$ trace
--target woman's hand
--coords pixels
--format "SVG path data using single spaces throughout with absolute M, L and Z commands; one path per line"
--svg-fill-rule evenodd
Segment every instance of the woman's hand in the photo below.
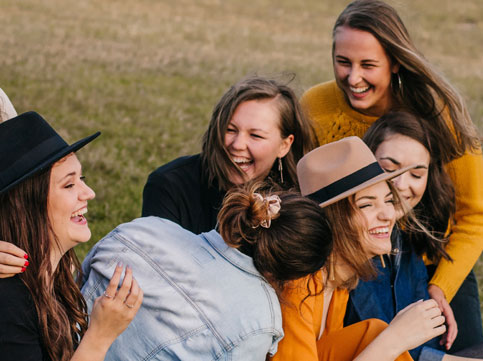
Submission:
M 447 351 L 450 349 L 458 333 L 458 329 L 456 321 L 451 307 L 446 299 L 444 293 L 441 288 L 431 283 L 428 288 L 428 292 L 431 298 L 437 302 L 438 306 L 445 317 L 446 321 L 447 328 L 447 332 L 443 336 L 440 341 L 440 345 L 444 345 Z
M 25 252 L 10 242 L 0 241 L 0 278 L 6 278 L 14 276 L 14 275 L 25 271 L 27 266 L 29 265 L 28 256 Z
M 402 352 L 412 349 L 424 343 L 433 338 L 442 334 L 446 331 L 445 318 L 442 314 L 437 304 L 433 299 L 423 301 L 421 300 L 409 305 L 398 313 L 385 331 L 391 332 L 394 342 L 401 344 L 402 348 Z
M 123 269 L 122 265 L 118 264 L 107 288 L 103 296 L 98 297 L 94 303 L 90 318 L 90 324 L 79 346 L 70 361 L 100 361 L 104 360 L 105 354 L 114 340 L 124 331 L 135 316 L 142 303 L 143 297 L 143 293 L 133 276 L 131 267 L 126 267 L 123 281 L 118 290 L 118 287 Z
M 103 296 L 99 297 L 95 300 L 91 314 L 89 329 L 93 329 L 101 337 L 112 342 L 125 330 L 136 314 L 142 303 L 143 297 L 143 293 L 137 282 L 133 277 L 132 270 L 128 265 L 125 269 L 125 273 L 123 281 L 119 289 L 118 288 L 123 269 L 122 265 L 118 265 Z
M 359 355 L 356 360 L 361 361 L 378 359 L 376 360 L 394 360 L 403 353 L 420 345 L 433 338 L 442 334 L 446 331 L 445 320 L 437 304 L 433 299 L 423 301 L 421 300 L 410 305 L 399 312 L 386 329 L 379 334 Z

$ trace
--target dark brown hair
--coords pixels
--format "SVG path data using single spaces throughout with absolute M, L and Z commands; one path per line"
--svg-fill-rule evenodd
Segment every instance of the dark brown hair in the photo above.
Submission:
M 332 233 L 323 211 L 317 203 L 295 192 L 283 191 L 261 192 L 262 183 L 256 183 L 231 190 L 225 197 L 222 208 L 218 215 L 220 234 L 228 245 L 239 249 L 253 258 L 254 265 L 260 273 L 276 287 L 277 291 L 281 291 L 287 281 L 298 279 L 308 275 L 312 275 L 323 267 L 332 247 Z M 257 191 L 264 197 L 271 195 L 278 195 L 281 200 L 281 207 L 279 213 L 271 219 L 270 228 L 265 228 L 260 224 L 268 218 L 267 202 L 256 196 Z
M 368 255 L 363 245 L 362 240 L 366 237 L 367 225 L 366 219 L 359 209 L 356 205 L 354 199 L 355 195 L 350 196 L 324 207 L 325 213 L 333 231 L 333 264 L 342 263 L 350 267 L 353 272 L 353 276 L 346 280 L 339 280 L 337 273 L 328 276 L 334 276 L 335 280 L 339 287 L 346 288 L 350 290 L 356 288 L 359 279 L 368 280 L 376 276 L 376 271 L 372 262 L 368 259 Z M 388 186 L 392 193 L 394 198 L 394 205 L 397 211 L 401 207 L 400 200 L 397 192 L 391 182 L 387 181 Z M 333 272 L 329 268 L 328 273 Z
M 274 80 L 256 76 L 252 76 L 241 80 L 234 85 L 226 92 L 215 106 L 209 126 L 203 137 L 201 157 L 203 170 L 206 174 L 210 184 L 216 184 L 221 189 L 227 190 L 233 186 L 229 179 L 231 174 L 236 173 L 243 176 L 243 171 L 229 158 L 224 139 L 227 128 L 237 107 L 243 102 L 251 100 L 273 99 L 280 114 L 280 130 L 283 140 L 290 135 L 295 136 L 289 152 L 282 159 L 284 177 L 284 184 L 281 183 L 276 161 L 269 175 L 275 183 L 280 184 L 285 190 L 297 185 L 296 168 L 297 163 L 303 155 L 314 148 L 316 144 L 315 134 L 311 123 L 304 115 L 295 94 L 291 88 Z
M 367 131 L 363 139 L 370 149 L 375 153 L 380 144 L 386 140 L 388 136 L 395 134 L 401 134 L 417 141 L 427 149 L 430 155 L 430 160 L 426 190 L 421 200 L 414 208 L 415 216 L 434 237 L 428 237 L 427 233 L 415 231 L 409 233 L 411 244 L 417 254 L 421 255 L 425 253 L 430 260 L 437 261 L 442 257 L 449 259 L 449 256 L 443 247 L 448 240 L 449 235 L 445 236 L 448 226 L 448 222 L 453 218 L 455 210 L 455 194 L 452 182 L 445 170 L 442 158 L 442 148 L 446 146 L 446 142 L 442 142 L 438 135 L 429 130 L 425 130 L 423 122 L 415 115 L 405 112 L 390 112 L 377 120 Z
M 445 139 L 445 147 L 441 150 L 440 159 L 445 163 L 461 156 L 467 150 L 479 148 L 480 144 L 476 128 L 472 122 L 469 113 L 462 97 L 434 68 L 415 47 L 406 28 L 394 8 L 382 1 L 376 0 L 355 0 L 344 9 L 337 19 L 333 29 L 333 37 L 338 27 L 345 26 L 371 33 L 380 43 L 393 62 L 400 65 L 398 73 L 393 75 L 392 83 L 393 97 L 401 108 L 418 115 L 423 123 L 425 129 L 429 129 L 436 134 L 438 139 Z M 398 76 L 401 82 L 401 88 L 399 85 Z M 333 53 L 335 47 L 333 42 Z
M 7 192 L 0 195 L 0 239 L 15 244 L 29 254 L 30 265 L 26 271 L 18 276 L 30 291 L 38 315 L 40 335 L 47 352 L 52 360 L 70 360 L 74 350 L 87 328 L 87 308 L 79 287 L 80 277 L 75 281 L 72 273 L 72 269 L 81 274 L 80 264 L 72 248 L 61 259 L 54 273 L 52 269 L 51 260 L 51 250 L 53 242 L 58 242 L 50 236 L 53 232 L 48 214 L 47 203 L 51 168 L 22 182 Z

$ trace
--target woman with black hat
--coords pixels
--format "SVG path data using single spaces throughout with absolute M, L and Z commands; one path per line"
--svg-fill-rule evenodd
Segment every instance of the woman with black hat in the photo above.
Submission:
M 88 201 L 94 198 L 94 192 L 85 184 L 81 166 L 74 152 L 78 150 L 97 137 L 100 133 L 96 133 L 69 146 L 38 113 L 29 112 L 0 124 L 0 229 L 0 238 L 17 246 L 28 253 L 29 271 L 0 281 L 0 352 L 3 360 L 103 360 L 106 352 L 113 341 L 127 327 L 141 305 L 143 294 L 132 276 L 132 270 L 127 266 L 123 282 L 119 285 L 123 269 L 122 265 L 118 265 L 102 297 L 97 299 L 92 311 L 88 330 L 87 308 L 72 270 L 80 272 L 80 266 L 73 249 L 75 245 L 88 241 L 91 235 L 85 215 Z

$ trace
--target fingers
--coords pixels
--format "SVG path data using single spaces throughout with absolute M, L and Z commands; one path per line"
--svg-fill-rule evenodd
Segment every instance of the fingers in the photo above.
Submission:
M 14 275 L 18 273 L 18 272 L 14 273 L 0 273 L 0 278 L 6 278 L 13 277 Z
M 125 270 L 125 273 L 123 281 L 121 287 L 120 287 L 116 296 L 115 299 L 121 302 L 125 301 L 130 291 L 132 284 L 132 279 L 133 281 L 132 275 L 132 271 L 131 267 L 127 266 Z
M 11 243 L 10 242 L 0 241 L 0 252 L 3 253 L 7 253 L 14 256 L 19 258 L 24 261 L 26 260 L 24 259 L 28 259 L 28 255 L 23 250 Z
M 435 328 L 432 330 L 434 331 L 433 336 L 434 337 L 444 334 L 446 332 L 446 328 L 445 324 L 442 324 L 442 325 Z
M 424 308 L 424 309 L 429 310 L 436 309 L 434 308 L 440 309 L 440 308 L 437 302 L 433 299 L 430 299 L 423 301 L 422 304 Z M 441 313 L 441 310 L 438 312 Z
M 118 286 L 120 281 L 123 269 L 122 263 L 118 263 L 115 269 L 108 286 L 104 292 L 104 296 L 109 299 L 113 299 L 116 295 Z
M 121 264 L 118 263 L 109 284 L 104 293 L 104 298 L 119 304 L 124 304 L 128 308 L 137 310 L 141 305 L 143 297 L 143 293 L 137 282 L 133 277 L 132 268 L 128 266 L 125 268 L 124 277 L 121 285 L 119 286 L 122 274 L 123 268 Z
M 133 279 L 132 286 L 128 296 L 125 301 L 126 306 L 129 308 L 136 310 L 140 307 L 143 299 L 143 293 L 135 279 Z
M 0 241 L 0 278 L 5 278 L 25 271 L 27 266 L 29 265 L 28 256 L 25 252 L 16 246 L 11 243 L 3 241 Z
M 447 301 L 443 302 L 443 315 L 445 316 L 447 328 L 447 332 L 440 342 L 440 344 L 445 346 L 446 350 L 450 349 L 458 333 L 458 329 L 456 320 L 455 320 L 453 312 L 451 307 Z

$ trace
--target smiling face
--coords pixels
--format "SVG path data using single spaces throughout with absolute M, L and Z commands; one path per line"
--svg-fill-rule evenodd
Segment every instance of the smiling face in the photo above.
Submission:
M 430 155 L 428 150 L 419 142 L 407 136 L 399 134 L 389 134 L 376 150 L 375 155 L 382 168 L 387 172 L 392 172 L 405 167 L 416 164 L 417 167 L 408 171 L 393 179 L 392 182 L 398 190 L 400 196 L 410 208 L 414 208 L 421 200 L 426 189 L 428 178 L 428 172 L 430 164 Z
M 365 220 L 363 227 L 365 227 L 364 237 L 361 242 L 364 249 L 369 258 L 379 255 L 386 254 L 391 251 L 391 241 L 390 237 L 395 221 L 396 214 L 394 206 L 393 195 L 387 183 L 383 181 L 357 192 L 354 196 L 355 205 L 359 209 Z
M 231 183 L 239 185 L 256 178 L 263 179 L 268 175 L 275 161 L 279 157 L 283 157 L 289 152 L 294 136 L 290 135 L 283 139 L 280 130 L 280 115 L 276 105 L 276 99 L 263 99 L 246 101 L 238 105 L 227 128 L 225 136 L 225 145 L 231 159 L 244 172 L 244 177 L 240 177 L 237 173 L 230 176 Z
M 51 171 L 50 179 L 49 192 L 47 201 L 48 213 L 52 228 L 62 248 L 61 253 L 64 253 L 77 244 L 86 242 L 90 239 L 91 233 L 84 215 L 87 211 L 87 202 L 95 197 L 95 193 L 84 183 L 81 166 L 75 154 L 70 154 L 54 164 Z
M 334 37 L 333 65 L 336 81 L 345 94 L 352 108 L 364 114 L 372 116 L 381 116 L 391 109 L 393 101 L 391 90 L 391 75 L 399 70 L 399 64 L 392 64 L 390 59 L 378 40 L 370 33 L 345 26 L 341 26 L 336 29 Z

